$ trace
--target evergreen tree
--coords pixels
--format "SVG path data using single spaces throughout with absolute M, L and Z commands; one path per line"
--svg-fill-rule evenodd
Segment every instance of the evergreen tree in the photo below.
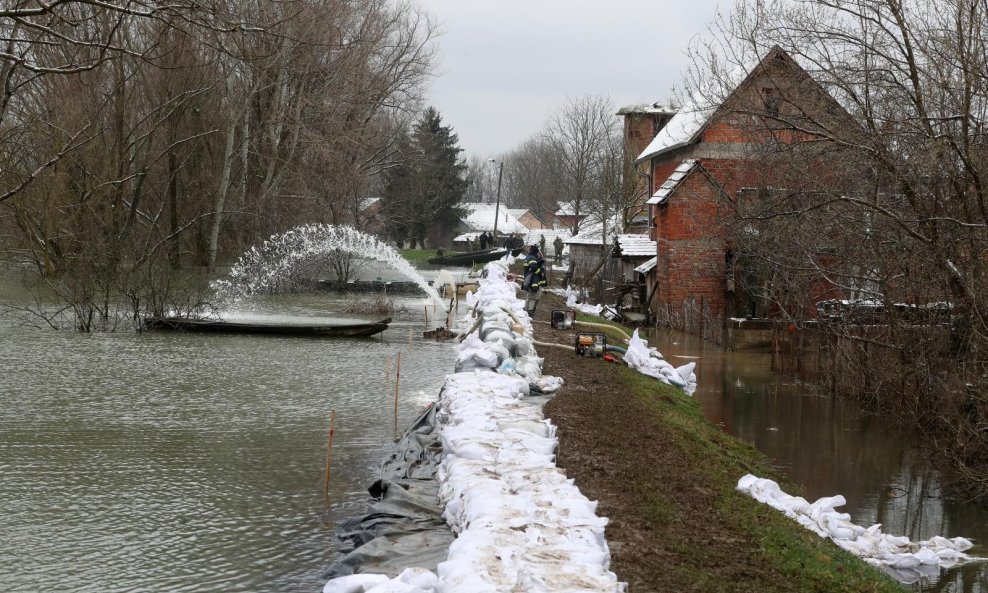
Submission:
M 467 190 L 466 165 L 461 159 L 457 136 L 450 126 L 444 126 L 439 112 L 431 107 L 426 109 L 409 133 L 402 134 L 398 142 L 399 164 L 387 171 L 384 181 L 383 210 L 390 223 L 390 232 L 394 239 L 408 240 L 410 248 L 424 244 L 427 237 L 433 245 L 446 243 L 461 212 L 459 208 Z

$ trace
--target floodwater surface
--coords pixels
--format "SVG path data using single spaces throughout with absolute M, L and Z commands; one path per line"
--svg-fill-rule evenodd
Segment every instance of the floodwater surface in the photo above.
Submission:
M 967 537 L 976 544 L 969 554 L 988 557 L 988 510 L 946 496 L 940 489 L 940 476 L 917 437 L 879 417 L 864 414 L 852 404 L 835 400 L 812 386 L 772 374 L 769 354 L 746 352 L 724 352 L 713 346 L 679 334 L 661 333 L 650 340 L 674 365 L 696 360 L 698 385 L 695 396 L 708 418 L 728 432 L 753 444 L 803 488 L 803 495 L 810 500 L 842 493 L 848 504 L 838 510 L 849 513 L 855 522 L 867 526 L 881 522 L 883 531 L 918 541 L 938 535 Z M 913 584 L 914 590 L 974 593 L 988 593 L 988 563 L 976 563 L 949 570 Z
M 339 522 L 362 511 L 368 499 L 365 489 L 374 478 L 393 438 L 394 381 L 386 373 L 401 352 L 399 427 L 407 426 L 436 397 L 445 374 L 453 371 L 454 345 L 421 340 L 424 299 L 408 299 L 409 309 L 380 337 L 357 339 L 314 339 L 262 336 L 156 333 L 79 334 L 0 324 L 0 590 L 6 593 L 68 590 L 81 593 L 139 591 L 250 592 L 321 591 L 323 570 L 335 559 L 339 545 L 334 533 Z M 280 312 L 333 316 L 334 304 L 318 294 L 287 303 Z M 322 495 L 330 411 L 337 411 L 329 500 Z

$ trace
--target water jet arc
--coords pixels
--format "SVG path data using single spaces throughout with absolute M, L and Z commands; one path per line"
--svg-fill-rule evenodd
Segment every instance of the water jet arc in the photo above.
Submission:
M 292 276 L 306 263 L 316 259 L 329 257 L 343 251 L 387 264 L 414 282 L 431 298 L 440 303 L 445 303 L 437 292 L 397 250 L 379 239 L 349 226 L 339 225 L 313 224 L 296 227 L 278 235 L 274 235 L 259 246 L 253 247 L 241 255 L 229 272 L 229 279 L 215 281 L 212 285 L 220 295 L 236 297 L 271 292 Z

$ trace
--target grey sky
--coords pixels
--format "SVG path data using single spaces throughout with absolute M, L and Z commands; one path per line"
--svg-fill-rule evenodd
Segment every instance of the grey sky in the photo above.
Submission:
M 421 5 L 439 20 L 443 32 L 439 40 L 439 71 L 429 93 L 429 102 L 440 110 L 446 124 L 453 126 L 467 155 L 491 155 L 512 149 L 541 128 L 547 116 L 569 98 L 589 94 L 609 96 L 618 106 L 669 98 L 687 66 L 684 52 L 691 38 L 704 33 L 719 7 L 727 12 L 732 3 L 724 0 L 420 0 Z

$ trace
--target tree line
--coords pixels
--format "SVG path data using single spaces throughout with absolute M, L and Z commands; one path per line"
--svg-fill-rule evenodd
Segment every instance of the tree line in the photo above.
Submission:
M 123 296 L 135 318 L 176 305 L 179 295 L 176 270 L 195 265 L 211 269 L 263 237 L 303 222 L 354 223 L 361 203 L 385 172 L 400 163 L 400 135 L 418 111 L 423 85 L 432 70 L 435 24 L 427 15 L 405 0 L 289 0 L 284 2 L 207 0 L 109 2 L 24 0 L 0 10 L 0 258 L 29 267 L 68 309 L 72 325 L 88 331 L 118 324 L 114 303 Z
M 527 208 L 540 220 L 549 221 L 560 203 L 569 203 L 577 215 L 585 215 L 590 222 L 618 220 L 618 225 L 623 230 L 639 212 L 634 208 L 636 195 L 632 184 L 623 177 L 624 137 L 617 111 L 611 100 L 601 96 L 588 95 L 572 99 L 552 112 L 541 130 L 524 141 L 516 148 L 493 158 L 496 163 L 504 162 L 501 192 L 502 203 L 514 208 Z M 471 184 L 467 201 L 494 203 L 498 192 L 496 175 L 491 174 L 494 168 L 488 159 L 475 156 L 468 162 Z M 575 224 L 569 230 L 576 235 L 583 225 Z

